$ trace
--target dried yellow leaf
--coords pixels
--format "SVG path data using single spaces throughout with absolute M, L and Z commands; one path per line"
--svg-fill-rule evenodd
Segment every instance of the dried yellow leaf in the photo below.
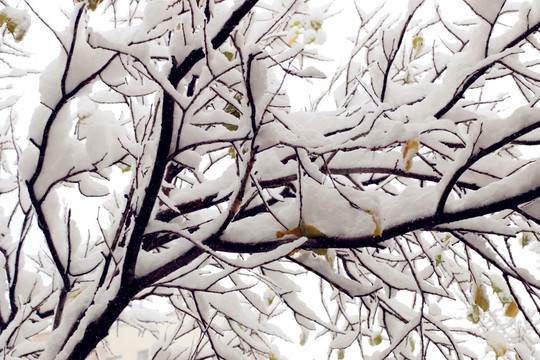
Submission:
M 412 44 L 413 44 L 414 53 L 413 55 L 413 59 L 416 59 L 422 50 L 423 46 L 423 38 L 420 36 L 416 36 L 418 37 L 413 38 Z
M 403 158 L 405 162 L 405 171 L 409 171 L 412 166 L 412 160 L 414 156 L 415 156 L 419 149 L 419 141 L 412 139 L 407 140 L 407 141 L 403 150 Z
M 327 235 L 318 230 L 315 226 L 307 224 L 302 220 L 300 220 L 300 224 L 299 226 L 284 232 L 282 231 L 276 231 L 276 237 L 281 238 L 287 235 L 293 235 L 299 238 L 303 236 L 310 238 L 323 237 Z
M 409 341 L 410 349 L 411 353 L 414 352 L 415 348 L 415 342 L 413 338 L 411 337 L 409 337 Z
M 377 213 L 371 210 L 366 210 L 365 212 L 370 215 L 371 215 L 373 221 L 375 225 L 375 229 L 373 235 L 374 237 L 378 236 L 382 236 L 382 228 L 380 219 Z
M 482 285 L 477 285 L 475 291 L 475 296 L 474 303 L 480 307 L 484 312 L 489 310 L 489 300 L 485 291 L 485 290 Z
M 381 334 L 377 334 L 377 335 L 372 337 L 369 339 L 369 343 L 371 346 L 375 346 L 379 345 L 382 341 L 383 339 Z
M 467 319 L 473 323 L 473 324 L 477 324 L 480 320 L 480 311 L 478 306 L 476 305 L 472 305 L 471 309 L 467 315 Z
M 96 10 L 97 6 L 101 3 L 102 3 L 103 0 L 87 0 L 89 1 L 84 0 L 77 0 L 77 2 L 84 2 L 86 1 L 88 4 L 89 9 L 93 11 Z
M 280 231 L 278 231 L 276 232 L 276 236 L 279 238 L 281 238 L 287 235 L 293 235 L 299 238 L 300 236 L 301 238 L 302 234 L 299 226 L 295 228 L 291 229 L 284 232 Z
M 309 333 L 307 331 L 303 330 L 300 335 L 300 342 L 299 342 L 302 346 L 306 344 Z
M 324 237 L 325 235 L 315 227 L 312 225 L 307 224 L 302 220 L 300 220 L 300 225 L 299 225 L 301 232 L 302 236 L 314 238 L 315 237 Z
M 291 37 L 290 38 L 287 45 L 292 46 L 293 43 L 297 40 L 298 36 L 298 31 L 295 31 Z
M 519 309 L 516 302 L 514 301 L 512 301 L 512 302 L 508 304 L 505 311 L 505 315 L 508 317 L 514 317 L 518 314 L 519 310 Z
M 298 252 L 299 252 L 300 249 L 296 249 L 292 251 L 291 251 L 288 256 L 292 256 Z
M 495 353 L 497 359 L 502 356 L 506 354 L 507 350 L 505 347 L 501 347 L 491 346 L 490 344 L 490 346 Z

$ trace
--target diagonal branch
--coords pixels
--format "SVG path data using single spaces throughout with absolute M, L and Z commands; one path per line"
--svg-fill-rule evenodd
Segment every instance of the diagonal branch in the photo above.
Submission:
M 135 218 L 133 229 L 125 254 L 120 288 L 103 313 L 86 327 L 84 336 L 74 344 L 71 351 L 70 360 L 83 360 L 107 334 L 108 330 L 131 300 L 141 289 L 171 273 L 180 267 L 188 264 L 202 254 L 201 250 L 195 247 L 161 267 L 142 279 L 135 279 L 135 268 L 145 230 L 148 223 L 159 192 L 168 162 L 168 157 L 171 145 L 175 105 L 174 95 L 165 92 L 163 96 L 163 104 L 161 110 L 161 126 L 154 165 L 139 212 Z M 234 11 L 211 42 L 213 47 L 217 48 L 223 43 L 238 24 L 256 4 L 258 0 L 246 0 Z M 175 89 L 181 80 L 204 56 L 203 48 L 193 50 L 179 65 L 173 57 L 173 68 L 167 78 Z
M 381 98 L 381 102 L 385 103 L 386 92 L 390 71 L 399 50 L 403 42 L 404 36 L 409 25 L 414 15 L 418 9 L 421 5 L 420 2 L 410 13 L 403 25 L 403 27 L 399 35 L 399 38 L 396 45 L 392 50 L 388 57 L 388 61 L 387 66 L 384 72 L 383 78 L 382 87 L 380 98 Z
M 443 117 L 463 96 L 466 91 L 482 76 L 498 62 L 494 61 L 478 69 L 472 74 L 468 78 L 461 87 L 455 94 L 450 101 L 443 106 L 434 116 L 435 118 L 439 119 Z M 510 49 L 515 46 L 516 46 L 522 41 L 526 39 L 527 37 L 540 29 L 540 21 L 538 23 L 531 27 L 511 41 L 501 50 L 501 52 Z
M 140 249 L 145 229 L 149 221 L 165 172 L 168 163 L 168 159 L 172 138 L 174 118 L 175 102 L 173 95 L 166 92 L 164 92 L 163 103 L 161 114 L 161 127 L 154 165 L 147 189 L 139 211 L 136 217 L 133 231 L 126 251 L 126 255 L 122 277 L 122 283 L 131 286 L 134 279 L 135 266 Z M 212 45 L 216 50 L 227 38 L 233 30 L 244 17 L 254 6 L 258 0 L 245 0 L 231 15 L 217 34 L 211 41 Z M 181 64 L 177 64 L 173 56 L 173 68 L 167 78 L 175 89 L 181 80 L 193 67 L 196 63 L 204 58 L 204 50 L 201 46 L 200 48 L 193 50 L 188 54 Z M 181 127 L 178 131 L 182 131 Z
M 464 172 L 472 166 L 472 165 L 485 156 L 499 149 L 505 145 L 510 143 L 514 140 L 540 127 L 540 121 L 539 121 L 510 134 L 498 141 L 485 148 L 478 149 L 478 152 L 472 154 L 466 162 L 455 171 L 450 180 L 444 189 L 438 204 L 436 212 L 438 214 L 442 214 L 450 193 L 453 187 Z
M 61 81 L 61 92 L 64 97 L 66 94 L 66 81 L 69 74 L 70 69 L 73 58 L 78 35 L 79 31 L 79 25 L 82 15 L 85 10 L 85 6 L 80 6 L 74 22 L 73 29 L 73 34 L 71 43 L 69 51 L 67 53 L 66 65 L 65 66 Z

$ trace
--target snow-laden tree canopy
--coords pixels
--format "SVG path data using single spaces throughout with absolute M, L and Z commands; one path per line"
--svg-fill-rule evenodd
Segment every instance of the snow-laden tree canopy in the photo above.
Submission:
M 0 353 L 2 358 L 85 359 L 118 320 L 157 334 L 158 323 L 168 323 L 171 331 L 155 340 L 152 359 L 292 359 L 298 356 L 283 349 L 284 340 L 303 345 L 305 359 L 399 359 L 538 358 L 540 331 L 540 157 L 540 1 L 470 0 L 453 1 L 417 0 L 380 3 L 372 1 L 244 0 L 124 0 L 32 1 L 0 0 L 1 49 L 0 130 Z M 318 49 L 344 34 L 326 30 L 325 23 L 337 20 L 347 29 L 351 48 L 333 54 L 334 61 Z M 299 107 L 290 104 L 303 98 L 313 83 L 320 91 Z M 192 336 L 192 347 L 179 346 L 176 339 Z M 47 343 L 37 342 L 36 335 L 50 333 Z M 32 37 L 47 43 L 38 47 Z M 312 350 L 324 343 L 323 352 Z

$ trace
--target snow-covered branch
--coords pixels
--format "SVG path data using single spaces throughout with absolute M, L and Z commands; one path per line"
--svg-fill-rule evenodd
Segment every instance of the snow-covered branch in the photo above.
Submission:
M 455 2 L 415 1 L 374 4 L 347 1 L 316 5 L 310 1 L 276 1 L 160 0 L 70 1 L 51 4 L 2 0 L 0 58 L 0 115 L 0 179 L 0 283 L 5 295 L 0 301 L 0 352 L 5 358 L 80 359 L 103 350 L 101 344 L 115 324 L 126 323 L 159 339 L 150 354 L 154 359 L 277 359 L 297 357 L 281 346 L 297 330 L 310 358 L 419 358 L 480 358 L 477 342 L 485 342 L 496 357 L 538 358 L 540 284 L 534 275 L 540 254 L 540 170 L 537 146 L 540 142 L 539 2 L 459 0 Z M 25 66 L 41 55 L 40 40 L 51 44 L 44 70 Z M 39 103 L 23 90 L 39 89 Z M 339 42 L 343 28 L 353 29 L 345 42 Z M 302 98 L 314 99 L 298 106 Z

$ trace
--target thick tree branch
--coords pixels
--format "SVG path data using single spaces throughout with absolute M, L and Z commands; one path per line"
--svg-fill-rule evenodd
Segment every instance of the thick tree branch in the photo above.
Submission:
M 478 217 L 508 209 L 511 209 L 516 206 L 533 200 L 540 197 L 540 184 L 539 186 L 518 195 L 503 199 L 499 201 L 465 209 L 454 212 L 448 212 L 440 214 L 434 214 L 405 221 L 388 228 L 384 229 L 381 236 L 375 236 L 369 235 L 357 237 L 321 237 L 311 238 L 300 247 L 304 249 L 325 248 L 354 248 L 375 247 L 384 241 L 413 231 L 425 229 L 430 230 L 434 229 L 437 225 L 447 224 L 458 221 Z M 290 241 L 290 239 L 277 239 L 258 243 L 242 244 L 221 239 L 212 243 L 212 248 L 216 251 L 247 253 L 267 252 L 274 249 L 284 243 Z
M 138 254 L 141 248 L 142 239 L 158 194 L 160 189 L 167 165 L 172 138 L 175 105 L 175 101 L 172 95 L 165 92 L 164 94 L 161 118 L 161 127 L 159 140 L 152 172 L 139 212 L 136 217 L 133 231 L 126 252 L 126 256 L 124 264 L 124 270 L 122 275 L 125 283 L 132 283 L 134 273 Z M 218 47 L 225 41 L 232 31 L 240 21 L 253 7 L 257 2 L 257 0 L 247 0 L 235 10 L 211 42 L 214 48 Z M 174 66 L 167 78 L 175 89 L 181 80 L 193 67 L 196 63 L 204 58 L 204 49 L 201 47 L 192 51 L 180 64 L 176 65 L 176 59 L 173 59 Z
M 201 251 L 196 249 L 160 268 L 141 279 L 135 279 L 134 275 L 136 264 L 144 233 L 157 198 L 167 166 L 172 137 L 175 107 L 175 101 L 172 95 L 165 92 L 163 98 L 160 132 L 153 169 L 139 212 L 136 216 L 133 230 L 126 249 L 120 289 L 115 297 L 109 304 L 107 310 L 103 313 L 87 327 L 84 337 L 75 346 L 68 360 L 83 360 L 95 347 L 99 341 L 105 337 L 110 327 L 131 300 L 140 290 L 188 263 L 200 255 Z M 240 21 L 253 7 L 258 2 L 255 0 L 246 0 L 234 11 L 219 32 L 212 40 L 213 47 L 217 48 L 222 44 Z M 180 81 L 198 61 L 204 58 L 203 48 L 199 48 L 188 55 L 181 64 L 176 65 L 176 59 L 172 59 L 174 66 L 167 78 L 175 89 Z

